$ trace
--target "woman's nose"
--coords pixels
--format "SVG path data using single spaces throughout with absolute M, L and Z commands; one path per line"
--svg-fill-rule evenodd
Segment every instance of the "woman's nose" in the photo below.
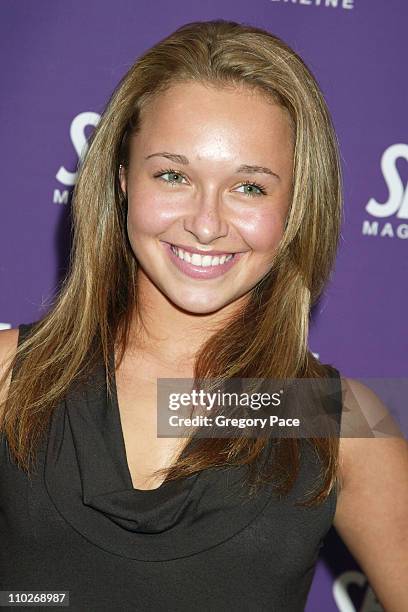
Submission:
M 219 194 L 214 193 L 210 194 L 207 193 L 195 201 L 191 211 L 186 216 L 184 220 L 184 229 L 194 234 L 200 243 L 205 244 L 215 240 L 220 237 L 225 237 L 228 233 L 228 223 L 226 218 L 222 200 Z

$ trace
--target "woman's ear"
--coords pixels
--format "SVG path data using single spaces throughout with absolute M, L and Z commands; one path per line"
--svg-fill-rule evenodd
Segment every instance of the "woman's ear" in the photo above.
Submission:
M 119 179 L 121 188 L 124 196 L 126 197 L 127 193 L 127 184 L 126 169 L 124 165 L 120 163 L 119 168 Z

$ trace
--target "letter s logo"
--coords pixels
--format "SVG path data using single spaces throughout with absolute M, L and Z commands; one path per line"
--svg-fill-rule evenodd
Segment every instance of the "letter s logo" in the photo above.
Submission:
M 333 596 L 340 612 L 358 612 L 349 593 L 349 587 L 353 585 L 365 590 L 362 603 L 359 607 L 359 612 L 383 612 L 383 609 L 374 592 L 370 586 L 365 575 L 359 571 L 351 570 L 343 573 L 336 579 L 333 585 Z
M 85 128 L 89 125 L 96 126 L 100 119 L 100 114 L 93 112 L 84 112 L 77 115 L 73 120 L 70 127 L 70 134 L 71 140 L 79 160 L 83 159 L 88 149 L 88 144 L 85 135 Z M 67 186 L 74 186 L 78 172 L 70 172 L 61 166 L 56 175 L 58 181 Z
M 367 213 L 380 218 L 388 217 L 395 214 L 399 218 L 404 219 L 408 219 L 408 185 L 404 186 L 402 182 L 396 166 L 397 159 L 403 158 L 408 162 L 408 145 L 404 144 L 394 144 L 384 151 L 381 160 L 381 169 L 389 190 L 389 197 L 387 202 L 380 203 L 373 198 L 370 199 L 366 206 Z

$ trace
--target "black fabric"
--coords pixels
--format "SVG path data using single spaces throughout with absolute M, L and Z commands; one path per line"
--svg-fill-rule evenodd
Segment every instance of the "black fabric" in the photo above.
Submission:
M 0 590 L 69 591 L 71 611 L 208 611 L 303 611 L 313 577 L 318 554 L 334 516 L 337 492 L 335 487 L 324 503 L 314 508 L 295 507 L 295 502 L 314 486 L 319 475 L 319 466 L 311 452 L 305 451 L 299 476 L 289 496 L 280 500 L 266 484 L 255 498 L 249 498 L 242 486 L 243 468 L 206 470 L 182 480 L 164 482 L 157 490 L 134 490 L 127 462 L 115 386 L 113 401 L 107 395 L 103 365 L 94 372 L 90 384 L 73 388 L 54 411 L 45 440 L 38 452 L 38 469 L 30 478 L 9 459 L 6 439 L 0 435 Z M 19 342 L 33 325 L 21 324 Z M 341 402 L 335 401 L 330 408 L 336 407 L 340 424 Z M 333 368 L 333 376 L 338 378 L 340 392 L 339 372 Z

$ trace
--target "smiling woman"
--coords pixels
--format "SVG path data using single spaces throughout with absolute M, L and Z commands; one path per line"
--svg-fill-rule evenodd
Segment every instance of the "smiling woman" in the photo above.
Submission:
M 403 439 L 382 440 L 375 453 L 366 441 L 339 442 L 345 381 L 333 366 L 320 363 L 308 349 L 309 313 L 330 276 L 335 260 L 342 215 L 341 175 L 336 136 L 320 87 L 302 59 L 284 41 L 260 28 L 219 20 L 186 24 L 145 52 L 118 84 L 94 132 L 80 168 L 73 196 L 74 237 L 69 271 L 50 311 L 39 321 L 0 333 L 0 426 L 0 587 L 16 590 L 70 590 L 70 610 L 269 610 L 297 612 L 304 609 L 321 545 L 333 522 L 358 558 L 388 612 L 408 609 L 401 571 L 406 565 L 407 448 Z M 234 379 L 318 379 L 331 385 L 318 405 L 335 425 L 335 434 L 306 437 L 160 437 L 157 433 L 159 379 L 225 384 Z M 369 417 L 374 402 L 365 389 L 348 382 Z M 278 416 L 294 423 L 293 406 L 286 400 Z
M 251 87 L 232 88 L 207 83 L 186 82 L 173 85 L 149 102 L 140 117 L 141 128 L 129 138 L 127 151 L 120 167 L 121 189 L 127 194 L 128 210 L 127 221 L 128 237 L 139 265 L 138 286 L 160 317 L 170 321 L 174 316 L 174 305 L 196 314 L 214 313 L 212 320 L 219 318 L 216 312 L 222 310 L 222 315 L 240 309 L 249 296 L 249 292 L 271 269 L 275 253 L 282 238 L 290 204 L 293 169 L 293 126 L 287 111 Z M 160 167 L 164 160 L 178 161 L 178 166 L 164 170 Z M 149 153 L 149 151 L 173 151 L 178 147 L 183 153 Z M 171 306 L 157 291 L 157 286 L 171 301 Z M 254 177 L 262 177 L 264 185 L 259 187 Z

